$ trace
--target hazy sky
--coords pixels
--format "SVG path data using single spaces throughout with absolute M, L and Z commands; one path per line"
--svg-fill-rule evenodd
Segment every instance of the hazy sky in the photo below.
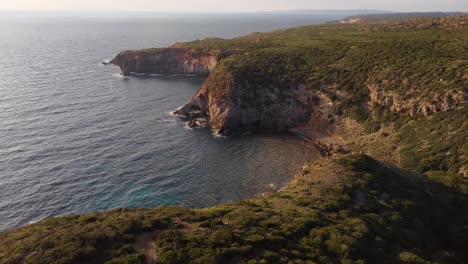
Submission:
M 468 12 L 468 0 L 233 0 L 229 1 L 217 0 L 0 0 L 0 10 L 54 11 L 144 11 L 167 12 L 181 11 L 188 12 L 226 12 L 249 11 L 288 10 L 295 9 L 380 9 L 396 11 L 463 11 Z

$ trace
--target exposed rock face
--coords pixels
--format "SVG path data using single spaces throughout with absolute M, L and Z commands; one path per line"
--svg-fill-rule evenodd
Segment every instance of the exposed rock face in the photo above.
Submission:
M 461 90 L 451 89 L 436 91 L 430 94 L 421 93 L 421 89 L 410 89 L 402 95 L 395 91 L 388 91 L 374 84 L 369 84 L 368 86 L 369 94 L 371 99 L 370 103 L 376 103 L 380 105 L 389 106 L 391 110 L 399 114 L 407 114 L 412 116 L 417 115 L 423 115 L 427 117 L 431 115 L 439 112 L 462 108 L 466 102 L 468 95 Z
M 184 106 L 175 112 L 176 114 L 184 116 L 190 120 L 189 124 L 200 123 L 200 118 L 205 118 L 210 121 L 204 124 L 208 124 L 216 134 L 230 134 L 241 133 L 251 131 L 285 131 L 291 128 L 307 123 L 313 110 L 311 98 L 304 85 L 299 85 L 295 87 L 266 87 L 254 85 L 244 82 L 236 82 L 232 76 L 221 76 L 215 73 L 210 76 L 202 87 L 194 97 Z
M 205 51 L 197 51 L 185 48 L 179 44 L 170 48 L 141 51 L 124 51 L 114 58 L 111 63 L 120 67 L 124 76 L 133 73 L 179 74 L 209 75 L 207 80 L 197 93 L 186 105 L 179 109 L 175 113 L 188 119 L 188 127 L 202 126 L 209 127 L 217 134 L 226 134 L 241 133 L 251 131 L 285 131 L 290 128 L 305 124 L 309 121 L 312 111 L 311 95 L 306 91 L 305 85 L 298 85 L 291 87 L 262 86 L 249 83 L 221 70 L 217 73 L 213 71 L 221 60 L 231 55 L 234 51 L 221 51 L 217 50 Z
M 360 23 L 362 22 L 362 18 L 358 17 L 348 17 L 350 18 L 346 18 L 342 20 L 340 20 L 340 23 L 345 24 L 347 23 L 352 24 Z
M 120 67 L 123 75 L 129 75 L 133 73 L 171 74 L 184 74 L 207 75 L 214 69 L 220 60 L 232 54 L 232 51 L 222 51 L 218 50 L 204 51 L 197 51 L 185 48 L 171 47 L 173 48 L 159 49 L 155 49 L 140 51 L 124 51 L 117 55 L 110 63 Z
M 187 119 L 189 127 L 203 126 L 211 128 L 217 134 L 233 134 L 254 131 L 264 131 L 268 132 L 285 131 L 295 128 L 307 128 L 325 134 L 331 134 L 335 126 L 335 122 L 339 120 L 343 112 L 336 107 L 340 103 L 353 95 L 342 93 L 336 84 L 325 85 L 321 88 L 333 93 L 336 98 L 331 101 L 320 88 L 310 92 L 304 84 L 279 84 L 261 76 L 257 78 L 247 78 L 236 70 L 237 65 L 227 65 L 228 60 L 222 60 L 236 52 L 231 58 L 235 61 L 236 56 L 241 55 L 242 50 L 200 50 L 188 48 L 186 44 L 180 43 L 169 48 L 138 51 L 125 51 L 116 56 L 110 63 L 120 67 L 124 75 L 135 73 L 180 74 L 209 75 L 204 84 L 194 96 L 182 107 L 174 112 L 178 115 Z M 412 88 L 403 80 L 390 81 L 386 79 L 370 78 L 366 83 L 371 101 L 363 101 L 362 105 L 368 112 L 374 104 L 386 106 L 398 114 L 419 115 L 429 116 L 435 113 L 461 108 L 465 105 L 467 97 L 466 89 L 451 88 L 437 90 Z M 396 86 L 403 88 L 392 89 Z M 250 71 L 256 71 L 253 67 Z

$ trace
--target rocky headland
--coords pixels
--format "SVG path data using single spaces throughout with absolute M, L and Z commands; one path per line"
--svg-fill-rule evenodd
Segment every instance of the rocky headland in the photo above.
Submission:
M 319 59 L 326 54 L 320 54 L 316 57 L 303 47 L 293 50 L 285 49 L 278 53 L 269 54 L 272 44 L 267 35 L 255 35 L 247 36 L 252 40 L 247 44 L 246 37 L 232 40 L 214 39 L 184 43 L 178 43 L 168 48 L 164 48 L 121 52 L 110 63 L 119 66 L 123 75 L 135 73 L 162 74 L 186 74 L 207 76 L 206 81 L 197 93 L 183 106 L 175 111 L 176 114 L 187 119 L 189 127 L 200 126 L 208 127 L 218 134 L 239 134 L 252 131 L 261 131 L 272 132 L 303 128 L 309 124 L 316 130 L 317 123 L 329 133 L 345 111 L 353 107 L 354 114 L 367 115 L 377 108 L 382 107 L 395 114 L 415 116 L 420 115 L 427 117 L 440 112 L 463 108 L 466 103 L 467 93 L 462 84 L 454 85 L 452 76 L 429 76 L 425 74 L 418 76 L 412 75 L 404 61 L 400 61 L 386 68 L 374 61 L 360 62 L 368 65 L 361 65 L 360 70 L 365 72 L 353 75 L 352 71 L 355 67 L 353 59 L 359 53 L 363 56 L 375 56 L 365 46 L 355 45 L 355 39 L 346 40 L 329 55 L 333 59 L 336 55 L 339 60 L 331 60 L 329 65 Z M 400 24 L 424 24 L 431 23 L 436 27 L 442 23 L 447 23 L 448 17 L 440 18 L 419 18 L 393 25 L 397 31 Z M 413 48 L 420 48 L 434 49 L 433 41 L 438 41 L 435 34 L 429 44 L 415 42 Z M 450 18 L 463 28 L 465 16 L 455 16 Z M 387 51 L 390 62 L 400 55 L 390 53 L 400 51 L 395 47 Z M 323 74 L 323 67 L 330 69 L 329 76 L 314 78 L 319 74 Z M 279 57 L 290 56 L 287 66 Z M 466 83 L 467 76 L 464 72 L 459 80 Z M 397 47 L 404 39 L 391 41 Z M 443 89 L 435 89 L 423 86 L 439 86 Z M 309 49 L 326 49 L 320 45 Z M 420 59 L 427 60 L 434 56 L 429 55 Z M 283 76 L 276 76 L 280 71 Z
M 234 51 L 224 50 L 225 51 L 218 50 L 202 51 L 192 50 L 181 47 L 181 44 L 175 44 L 173 47 L 160 49 L 151 49 L 140 51 L 124 51 L 117 55 L 110 63 L 119 66 L 124 76 L 133 73 L 168 74 L 208 75 L 216 66 L 220 60 L 232 54 Z
M 175 113 L 186 119 L 189 125 L 209 127 L 216 134 L 232 135 L 255 131 L 271 132 L 291 131 L 313 142 L 319 147 L 324 158 L 306 165 L 281 191 L 248 200 L 202 209 L 167 207 L 148 209 L 120 209 L 107 212 L 53 218 L 0 235 L 0 263 L 343 263 L 468 263 L 468 231 L 468 107 L 466 103 L 468 90 L 468 14 L 446 17 L 419 18 L 389 23 L 346 23 L 335 25 L 307 26 L 265 33 L 257 33 L 229 40 L 215 38 L 178 44 L 168 48 L 121 52 L 111 63 L 120 67 L 123 75 L 135 73 L 168 74 L 188 74 L 206 76 L 206 81 L 195 95 Z
M 199 51 L 195 49 L 185 48 L 183 44 L 176 44 L 175 47 L 145 51 L 124 51 L 110 62 L 120 67 L 123 75 L 134 73 L 178 74 L 190 74 L 209 77 L 197 93 L 184 105 L 173 113 L 187 119 L 190 127 L 199 126 L 209 127 L 217 134 L 236 134 L 253 131 L 286 131 L 290 128 L 305 124 L 309 121 L 313 109 L 312 104 L 312 98 L 307 90 L 305 84 L 290 85 L 286 87 L 278 85 L 271 85 L 265 86 L 253 84 L 232 73 L 222 65 L 218 66 L 220 62 L 236 52 L 241 54 L 243 50 L 219 50 Z

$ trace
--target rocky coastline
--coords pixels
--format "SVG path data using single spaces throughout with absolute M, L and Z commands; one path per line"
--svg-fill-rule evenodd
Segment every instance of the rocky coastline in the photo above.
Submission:
M 466 44 L 468 37 L 468 15 L 438 18 L 421 18 L 395 23 L 324 25 L 281 30 L 263 34 L 259 33 L 231 40 L 210 39 L 188 43 L 179 43 L 169 48 L 122 52 L 109 63 L 120 66 L 123 76 L 134 73 L 187 74 L 207 76 L 205 83 L 193 97 L 174 113 L 187 120 L 189 126 L 205 126 L 217 134 L 232 135 L 253 131 L 277 132 L 286 131 L 293 132 L 315 144 L 324 158 L 305 165 L 289 184 L 278 192 L 250 199 L 203 209 L 164 207 L 149 209 L 118 209 L 107 212 L 53 218 L 0 235 L 0 263 L 139 263 L 467 263 L 468 209 L 468 113 L 467 109 L 468 75 Z
M 255 131 L 268 132 L 285 132 L 297 127 L 306 125 L 313 118 L 314 106 L 313 95 L 308 91 L 308 87 L 304 84 L 289 85 L 285 86 L 277 85 L 259 85 L 239 80 L 239 77 L 231 74 L 222 66 L 218 66 L 221 60 L 235 53 L 230 50 L 225 51 L 213 50 L 200 52 L 183 48 L 172 48 L 143 51 L 125 51 L 116 56 L 110 63 L 119 67 L 123 75 L 129 75 L 133 73 L 180 74 L 190 74 L 207 77 L 206 81 L 196 94 L 183 106 L 173 112 L 187 121 L 190 128 L 198 126 L 210 128 L 214 134 L 226 135 L 243 133 Z
M 136 73 L 161 74 L 188 74 L 208 77 L 198 92 L 184 105 L 173 113 L 186 120 L 189 127 L 206 127 L 212 130 L 214 134 L 232 135 L 255 131 L 266 132 L 283 132 L 304 127 L 326 135 L 332 134 L 342 118 L 344 107 L 350 107 L 349 102 L 360 105 L 357 114 L 364 116 L 372 113 L 374 107 L 384 107 L 396 115 L 423 116 L 427 118 L 438 113 L 464 108 L 468 97 L 465 89 L 455 88 L 439 90 L 425 90 L 422 94 L 418 87 L 409 87 L 405 93 L 387 88 L 393 86 L 409 86 L 408 80 L 393 80 L 383 79 L 379 76 L 370 75 L 368 80 L 364 83 L 366 96 L 361 100 L 353 92 L 339 90 L 338 83 L 321 84 L 317 86 L 304 81 L 286 82 L 268 81 L 268 76 L 259 76 L 265 80 L 260 83 L 239 73 L 224 61 L 234 61 L 240 56 L 244 56 L 246 52 L 242 49 L 199 49 L 191 47 L 192 43 L 178 43 L 170 47 L 136 51 L 123 51 L 109 62 L 119 67 L 123 76 Z M 441 78 L 441 85 L 448 85 Z M 261 70 L 253 68 L 249 71 Z
M 170 47 L 171 48 L 156 49 L 152 49 L 141 51 L 124 51 L 120 53 L 113 59 L 109 63 L 117 66 L 121 68 L 122 75 L 126 76 L 135 73 L 168 74 L 190 74 L 204 76 L 208 75 L 216 66 L 220 60 L 232 54 L 234 52 L 228 50 L 222 51 L 218 50 L 202 51 L 196 51 L 184 48 Z

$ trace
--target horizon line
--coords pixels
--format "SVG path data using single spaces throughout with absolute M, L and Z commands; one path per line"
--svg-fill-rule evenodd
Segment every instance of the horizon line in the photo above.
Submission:
M 287 9 L 269 10 L 247 11 L 184 11 L 180 10 L 168 11 L 157 11 L 135 10 L 68 10 L 0 10 L 0 12 L 5 13 L 145 13 L 152 14 L 150 13 L 165 14 L 179 14 L 183 13 L 198 14 L 235 14 L 244 13 L 248 14 L 261 13 L 292 12 L 302 12 L 306 11 L 315 12 L 319 11 L 328 12 L 358 11 L 372 11 L 390 13 L 468 13 L 465 11 L 454 10 L 446 11 L 435 10 L 429 11 L 419 11 L 415 10 L 405 11 L 399 11 L 379 9 L 374 9 L 369 9 Z

